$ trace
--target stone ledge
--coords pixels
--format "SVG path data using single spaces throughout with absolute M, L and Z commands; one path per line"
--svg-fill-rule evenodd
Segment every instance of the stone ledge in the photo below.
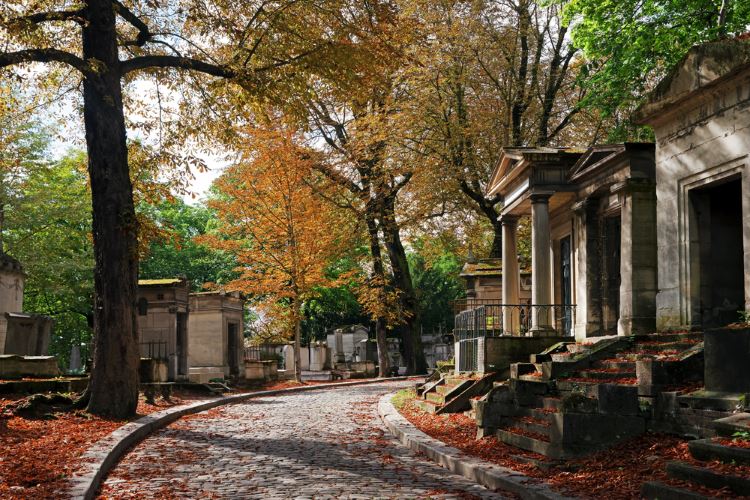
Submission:
M 144 439 L 151 433 L 168 425 L 183 416 L 200 412 L 224 405 L 241 402 L 250 399 L 267 396 L 322 389 L 327 389 L 392 381 L 407 380 L 412 376 L 389 378 L 376 378 L 340 383 L 296 387 L 239 394 L 199 401 L 153 413 L 122 426 L 90 447 L 79 459 L 82 465 L 81 470 L 72 476 L 67 494 L 68 498 L 89 500 L 95 498 L 102 481 L 111 469 L 130 448 Z
M 439 465 L 467 478 L 493 491 L 505 491 L 519 495 L 522 499 L 535 500 L 541 499 L 550 500 L 562 500 L 570 498 L 554 492 L 544 484 L 519 472 L 484 461 L 468 455 L 455 448 L 449 447 L 444 443 L 427 435 L 412 425 L 408 420 L 398 413 L 391 400 L 395 393 L 391 393 L 382 397 L 378 405 L 378 411 L 382 420 L 393 436 L 397 438 L 402 444 L 415 451 L 424 454 Z

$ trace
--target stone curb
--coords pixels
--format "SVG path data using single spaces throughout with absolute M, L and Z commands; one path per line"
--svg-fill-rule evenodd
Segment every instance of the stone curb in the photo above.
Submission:
M 378 411 L 382 420 L 393 436 L 408 448 L 425 455 L 438 464 L 493 491 L 505 491 L 517 494 L 524 499 L 535 500 L 539 499 L 550 500 L 562 500 L 571 498 L 554 492 L 542 483 L 519 472 L 478 459 L 446 445 L 441 441 L 433 438 L 418 429 L 397 411 L 391 401 L 395 393 L 391 393 L 382 397 L 378 405 Z
M 103 480 L 107 474 L 126 452 L 153 432 L 168 425 L 183 416 L 208 410 L 220 406 L 260 397 L 291 393 L 394 381 L 407 380 L 413 376 L 387 378 L 362 379 L 349 382 L 296 387 L 239 394 L 207 400 L 203 400 L 153 413 L 120 427 L 91 446 L 80 458 L 82 465 L 81 470 L 72 477 L 67 493 L 70 498 L 87 500 L 94 499 Z

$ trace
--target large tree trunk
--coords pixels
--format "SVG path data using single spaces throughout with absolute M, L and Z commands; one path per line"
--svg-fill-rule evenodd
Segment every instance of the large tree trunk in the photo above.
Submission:
M 136 326 L 135 307 L 138 266 L 137 243 L 137 228 L 129 172 L 115 24 L 115 13 L 111 0 L 87 0 L 88 22 L 83 28 L 83 56 L 88 61 L 98 61 L 97 76 L 87 76 L 83 81 L 84 117 L 93 207 L 93 239 L 95 256 L 94 345 L 94 360 L 89 387 L 90 397 L 87 409 L 92 413 L 120 418 L 130 417 L 135 414 L 138 400 L 138 334 Z
M 371 253 L 373 264 L 373 275 L 381 282 L 381 286 L 385 286 L 386 278 L 382 257 L 378 235 L 378 230 L 376 222 L 371 215 L 367 214 L 365 216 L 367 226 Z M 384 317 L 381 315 L 376 318 L 376 324 L 375 331 L 378 351 L 379 377 L 388 377 L 390 370 L 390 362 L 388 356 L 386 321 Z
M 426 373 L 427 366 L 421 342 L 421 324 L 419 306 L 414 288 L 405 250 L 401 241 L 399 228 L 395 218 L 395 200 L 391 198 L 384 201 L 382 211 L 381 223 L 383 230 L 385 244 L 393 272 L 395 283 L 401 293 L 402 306 L 407 315 L 405 323 L 401 329 L 403 342 L 402 349 L 407 362 L 407 374 L 419 374 Z
M 491 258 L 502 259 L 502 227 L 501 223 L 497 220 L 497 216 L 494 219 L 490 218 L 493 230 L 493 241 L 489 256 Z

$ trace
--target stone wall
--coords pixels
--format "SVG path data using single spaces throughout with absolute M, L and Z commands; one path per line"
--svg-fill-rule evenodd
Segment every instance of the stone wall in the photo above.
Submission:
M 483 339 L 483 358 L 479 364 L 479 372 L 497 372 L 502 374 L 508 371 L 511 363 L 528 362 L 530 355 L 542 352 L 556 343 L 564 341 L 571 341 L 570 337 L 526 337 L 505 336 L 501 337 L 487 337 Z

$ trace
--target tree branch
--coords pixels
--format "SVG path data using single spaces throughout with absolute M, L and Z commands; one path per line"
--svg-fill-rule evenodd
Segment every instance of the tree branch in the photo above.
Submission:
M 112 2 L 116 12 L 125 20 L 138 30 L 139 33 L 134 44 L 141 47 L 152 38 L 152 34 L 149 28 L 138 16 L 125 6 L 118 0 L 112 0 Z
M 194 70 L 214 76 L 225 78 L 232 78 L 237 76 L 235 72 L 223 66 L 212 64 L 196 59 L 184 57 L 165 55 L 149 55 L 134 58 L 123 62 L 121 66 L 123 74 L 139 70 L 153 68 L 170 68 L 190 70 Z
M 84 24 L 86 20 L 85 17 L 85 9 L 76 9 L 74 10 L 69 10 L 53 11 L 37 13 L 12 19 L 8 21 L 8 25 L 28 23 L 33 24 L 39 24 L 44 22 L 63 21 L 74 21 L 80 24 Z
M 50 48 L 44 48 L 42 49 L 30 49 L 13 52 L 0 53 L 0 68 L 27 62 L 58 62 L 66 64 L 86 75 L 91 74 L 90 69 L 84 60 L 75 55 L 58 49 Z

